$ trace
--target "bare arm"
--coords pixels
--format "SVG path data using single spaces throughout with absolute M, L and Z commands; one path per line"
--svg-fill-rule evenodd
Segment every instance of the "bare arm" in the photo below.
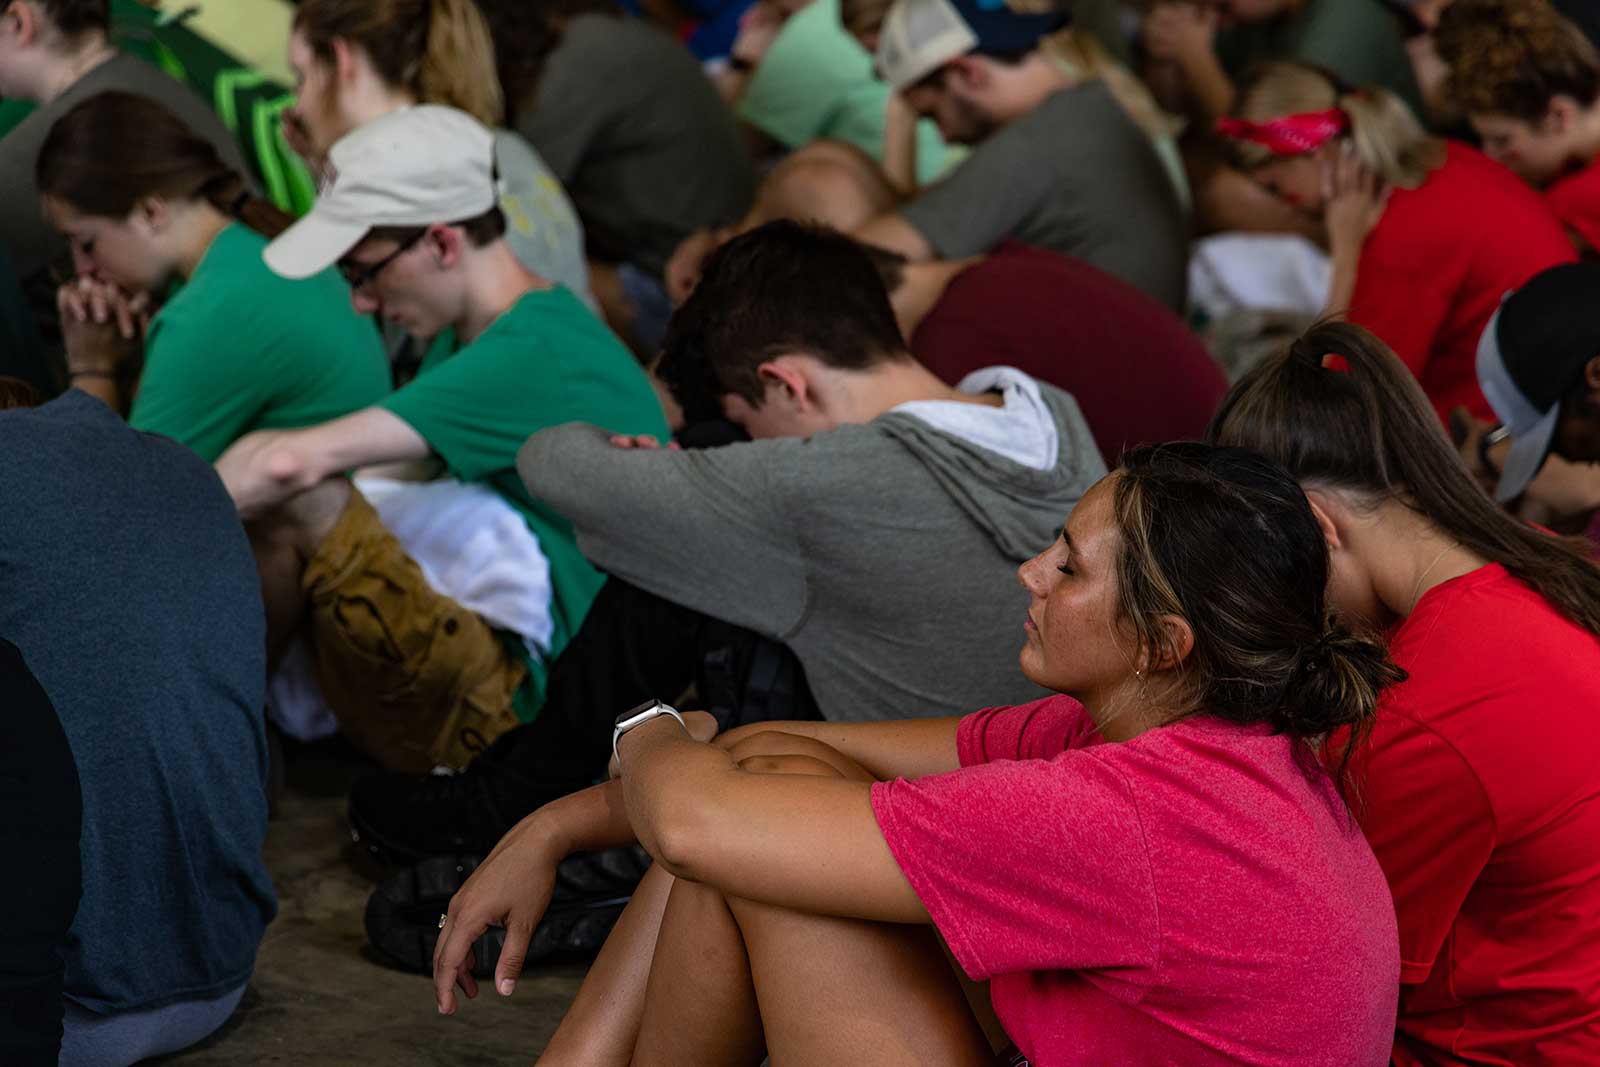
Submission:
M 912 778 L 959 769 L 956 739 L 959 717 L 867 723 L 797 722 L 770 722 L 750 724 L 718 736 L 714 744 L 728 751 L 739 745 L 741 754 L 764 752 L 761 741 L 764 736 L 781 749 L 784 735 L 806 737 L 823 743 L 865 768 L 875 779 L 886 780 L 899 777 Z
M 1178 64 L 1188 92 L 1192 110 L 1198 117 L 1210 124 L 1231 112 L 1236 102 L 1236 87 L 1212 51 L 1207 50 L 1186 58 Z
M 727 750 L 695 741 L 674 722 L 662 718 L 631 731 L 619 745 L 625 806 L 640 843 L 675 876 L 711 885 L 729 895 L 810 913 L 891 922 L 928 923 L 929 916 L 896 862 L 878 826 L 870 803 L 870 784 L 823 775 L 754 773 L 741 769 Z
M 1183 95 L 1189 112 L 1207 124 L 1228 113 L 1234 106 L 1236 89 L 1213 49 L 1218 18 L 1215 7 L 1185 2 L 1163 2 L 1155 5 L 1144 20 L 1143 43 L 1150 61 L 1146 66 L 1159 73 L 1157 90 L 1170 105 L 1178 95 Z
M 1343 315 L 1349 312 L 1354 301 L 1365 242 L 1381 218 L 1386 207 L 1389 190 L 1377 176 L 1362 164 L 1351 145 L 1345 143 L 1336 148 L 1325 149 L 1321 161 L 1323 172 L 1323 189 L 1332 273 L 1326 314 Z
M 370 407 L 333 421 L 301 430 L 256 432 L 239 439 L 217 460 L 216 468 L 243 516 L 257 515 L 336 474 L 373 465 L 426 459 L 432 452 L 426 440 L 401 418 L 382 408 Z
M 442 1012 L 453 1012 L 456 1003 L 454 989 L 457 983 L 472 996 L 477 988 L 471 973 L 471 944 L 491 925 L 504 927 L 508 933 L 496 969 L 496 986 L 518 979 L 533 932 L 549 905 L 559 863 L 573 852 L 615 847 L 636 841 L 624 803 L 621 782 L 614 780 L 554 800 L 524 818 L 506 834 L 451 900 L 444 930 L 435 948 L 434 973 L 436 1000 Z M 709 739 L 716 731 L 716 720 L 707 713 L 691 712 L 684 716 L 692 737 Z
M 912 195 L 918 189 L 917 170 L 918 156 L 917 133 L 918 116 L 900 93 L 891 92 L 887 98 L 884 128 L 882 167 L 886 176 L 902 197 Z
M 930 242 L 896 210 L 878 216 L 858 228 L 853 235 L 858 241 L 901 254 L 913 262 L 924 262 L 934 258 L 934 249 Z

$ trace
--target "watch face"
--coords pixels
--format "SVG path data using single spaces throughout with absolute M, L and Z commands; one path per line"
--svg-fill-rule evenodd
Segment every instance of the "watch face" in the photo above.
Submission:
M 642 714 L 660 705 L 660 700 L 650 699 L 619 715 L 615 721 L 615 725 L 621 725 Z

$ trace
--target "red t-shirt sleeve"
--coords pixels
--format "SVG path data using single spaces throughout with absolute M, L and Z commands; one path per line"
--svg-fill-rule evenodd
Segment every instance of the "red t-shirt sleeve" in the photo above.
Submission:
M 986 709 L 963 718 L 958 727 L 957 743 L 959 762 L 965 767 L 1003 760 L 1051 759 L 1070 749 L 1083 747 L 1098 739 L 1094 723 L 1081 703 L 1069 697 L 1056 695 L 1022 705 Z
M 1495 818 L 1485 791 L 1465 758 L 1445 739 L 1406 716 L 1392 713 L 1380 715 L 1369 745 L 1355 768 L 1362 803 L 1357 806 L 1366 836 L 1389 881 L 1395 903 L 1401 943 L 1402 983 L 1413 984 L 1426 980 L 1468 894 L 1487 863 L 1496 842 Z
M 1000 761 L 921 779 L 877 783 L 871 792 L 875 816 L 893 855 L 964 970 L 977 981 L 1005 974 L 1067 969 L 1095 969 L 1112 989 L 1123 978 L 1130 1000 L 1148 987 L 1161 955 L 1152 867 L 1134 793 L 1124 775 L 1094 749 L 1059 754 L 1054 760 Z

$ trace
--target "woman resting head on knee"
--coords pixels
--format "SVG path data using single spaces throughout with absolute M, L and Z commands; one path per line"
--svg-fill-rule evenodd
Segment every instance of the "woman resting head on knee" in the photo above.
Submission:
M 1215 440 L 1258 450 L 1285 464 L 1305 488 L 1331 549 L 1330 604 L 1346 618 L 1389 630 L 1391 655 L 1410 677 L 1384 694 L 1373 733 L 1352 764 L 1363 784 L 1358 816 L 1393 889 L 1404 962 L 1396 1057 L 1400 1064 L 1443 1062 L 1470 1050 L 1473 1063 L 1600 1063 L 1600 960 L 1590 927 L 1569 917 L 1600 913 L 1600 778 L 1600 718 L 1600 571 L 1582 540 L 1565 540 L 1523 524 L 1497 509 L 1462 464 L 1417 385 L 1393 353 L 1367 331 L 1339 323 L 1318 327 L 1238 382 L 1213 421 Z
M 1442 420 L 1459 404 L 1481 419 L 1492 415 L 1473 374 L 1477 340 L 1503 296 L 1547 268 L 1577 258 L 1564 229 L 1538 194 L 1472 147 L 1431 137 L 1399 97 L 1381 88 L 1347 86 L 1319 68 L 1277 61 L 1262 66 L 1241 86 L 1234 116 L 1218 123 L 1236 165 L 1279 200 L 1326 227 L 1332 270 L 1327 310 L 1368 328 L 1389 344 L 1421 382 Z
M 508 926 L 508 950 L 519 962 L 558 852 L 633 834 L 657 859 L 547 1052 L 546 1062 L 757 1063 L 765 1051 L 777 1062 L 989 1063 L 992 1055 L 927 927 L 933 925 L 970 979 L 992 981 L 993 1005 L 1007 1035 L 1033 1063 L 1386 1064 L 1391 1048 L 1399 963 L 1390 892 L 1340 792 L 1341 757 L 1322 763 L 1321 740 L 1333 730 L 1365 731 L 1381 688 L 1399 677 L 1381 646 L 1331 621 L 1325 606 L 1329 550 L 1304 492 L 1277 464 L 1244 450 L 1183 443 L 1136 450 L 1077 504 L 1059 540 L 1019 570 L 1032 601 L 1020 616 L 1023 672 L 1058 696 L 954 719 L 867 724 L 797 723 L 739 730 L 706 745 L 665 715 L 621 734 L 618 780 L 542 809 L 512 831 L 453 901 L 435 963 L 440 1009 L 455 1010 L 453 982 L 475 989 L 463 966 L 467 947 L 490 921 Z

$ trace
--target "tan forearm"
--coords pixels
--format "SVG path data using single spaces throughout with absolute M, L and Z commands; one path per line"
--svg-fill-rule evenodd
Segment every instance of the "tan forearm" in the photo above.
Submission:
M 543 806 L 527 817 L 527 821 L 538 828 L 540 835 L 548 841 L 553 854 L 563 857 L 574 852 L 621 846 L 633 843 L 637 840 L 626 810 L 620 781 L 612 780 L 568 795 Z
M 729 749 L 765 734 L 801 736 L 822 742 L 859 764 L 881 781 L 901 777 L 912 778 L 954 770 L 959 767 L 956 740 L 959 716 L 875 723 L 777 722 L 751 724 L 718 736 L 716 745 Z
M 1236 100 L 1236 87 L 1213 52 L 1207 51 L 1181 61 L 1179 65 L 1194 116 L 1209 125 L 1232 111 Z

